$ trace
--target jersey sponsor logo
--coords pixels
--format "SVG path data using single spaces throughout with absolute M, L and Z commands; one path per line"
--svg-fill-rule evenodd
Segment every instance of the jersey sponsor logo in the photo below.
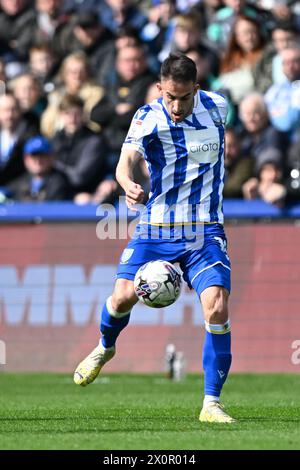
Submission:
M 186 146 L 190 159 L 190 163 L 194 162 L 198 164 L 201 163 L 212 163 L 217 161 L 219 153 L 220 144 L 218 132 L 214 127 L 214 129 L 196 130 L 190 130 L 185 133 Z
M 213 143 L 201 144 L 196 143 L 191 145 L 190 146 L 190 152 L 192 153 L 203 152 L 214 151 L 218 151 L 219 149 L 219 144 L 216 142 Z

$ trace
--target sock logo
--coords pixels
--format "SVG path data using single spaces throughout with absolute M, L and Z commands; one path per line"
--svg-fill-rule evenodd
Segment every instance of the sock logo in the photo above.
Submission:
M 218 370 L 218 374 L 219 374 L 221 380 L 226 374 L 222 371 L 222 370 Z

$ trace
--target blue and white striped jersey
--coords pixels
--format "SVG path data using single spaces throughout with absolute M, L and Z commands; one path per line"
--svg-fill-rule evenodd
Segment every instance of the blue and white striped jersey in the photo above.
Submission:
M 142 214 L 140 223 L 157 224 L 211 222 L 223 223 L 222 200 L 224 173 L 224 127 L 227 111 L 227 103 L 224 97 L 216 93 L 201 90 L 195 95 L 193 113 L 181 122 L 175 124 L 170 118 L 162 98 L 142 107 L 136 112 L 122 148 L 133 148 L 143 155 L 147 163 L 151 180 L 151 190 L 145 210 Z

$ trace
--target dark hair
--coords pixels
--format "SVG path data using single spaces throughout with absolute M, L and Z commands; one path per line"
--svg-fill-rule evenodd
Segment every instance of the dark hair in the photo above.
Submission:
M 293 21 L 291 20 L 277 20 L 276 22 L 275 20 L 272 30 L 272 32 L 278 29 L 286 31 L 289 31 L 295 34 L 297 33 L 297 29 Z
M 197 70 L 195 62 L 182 53 L 172 53 L 163 61 L 160 72 L 160 78 L 165 79 L 169 78 L 177 82 L 185 83 L 192 81 L 196 84 L 197 78 Z
M 63 98 L 59 106 L 59 110 L 62 111 L 67 111 L 72 108 L 76 107 L 79 108 L 84 109 L 84 104 L 83 100 L 79 97 L 74 95 L 66 94 Z

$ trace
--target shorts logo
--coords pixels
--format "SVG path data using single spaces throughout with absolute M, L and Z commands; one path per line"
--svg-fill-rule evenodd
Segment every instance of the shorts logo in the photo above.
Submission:
M 226 240 L 221 238 L 222 237 L 217 237 L 215 236 L 214 238 L 219 244 L 222 251 L 225 255 L 228 260 L 229 260 L 229 257 L 227 253 L 227 244 Z
M 131 249 L 127 248 L 123 251 L 120 262 L 122 264 L 126 264 L 131 257 L 134 251 L 134 249 Z

